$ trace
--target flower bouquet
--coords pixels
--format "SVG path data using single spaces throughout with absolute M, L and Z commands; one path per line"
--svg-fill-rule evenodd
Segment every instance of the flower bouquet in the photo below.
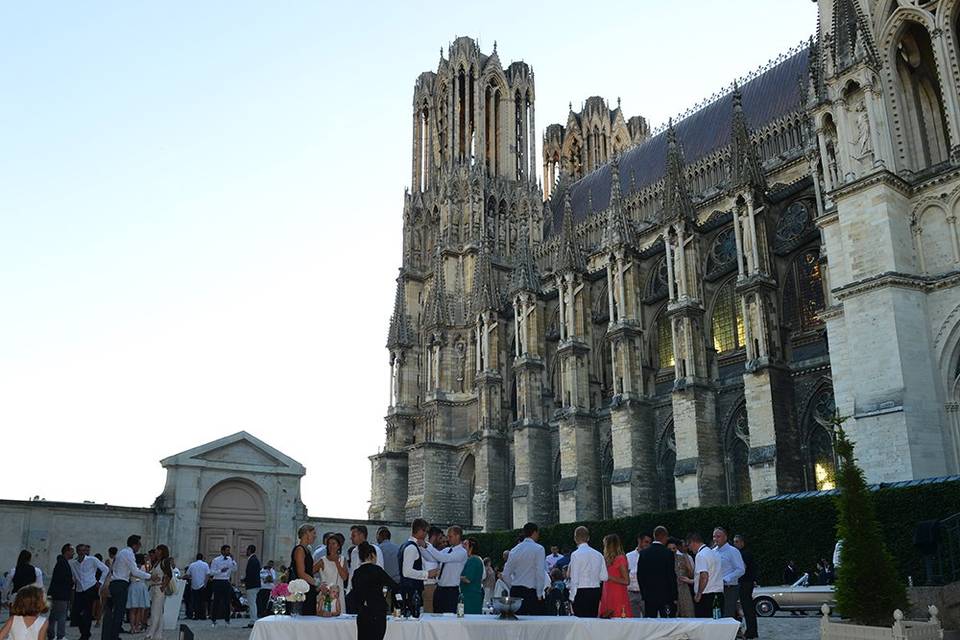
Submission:
M 292 615 L 300 615 L 302 604 L 306 599 L 306 595 L 310 589 L 309 583 L 302 579 L 295 579 L 288 583 L 288 594 L 285 599 L 290 605 Z
M 282 615 L 286 614 L 286 600 L 290 593 L 288 585 L 289 584 L 281 582 L 276 584 L 271 591 L 270 598 L 271 608 L 274 615 Z

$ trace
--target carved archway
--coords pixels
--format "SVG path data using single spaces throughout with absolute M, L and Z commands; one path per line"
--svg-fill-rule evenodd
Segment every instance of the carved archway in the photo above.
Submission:
M 199 522 L 199 549 L 208 559 L 219 555 L 222 545 L 230 545 L 239 565 L 238 572 L 232 577 L 235 581 L 242 577 L 246 562 L 246 550 L 249 545 L 253 545 L 262 550 L 266 521 L 266 498 L 261 488 L 249 481 L 241 478 L 230 478 L 216 484 L 208 490 L 201 503 Z

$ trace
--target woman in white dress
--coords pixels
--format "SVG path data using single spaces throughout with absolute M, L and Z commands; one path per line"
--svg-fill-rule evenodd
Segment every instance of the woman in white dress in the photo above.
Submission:
M 324 584 L 331 590 L 336 589 L 341 611 L 346 611 L 344 588 L 344 580 L 349 576 L 344 560 L 341 556 L 341 547 L 339 539 L 335 536 L 329 536 L 326 545 L 326 554 L 316 561 L 314 568 L 314 572 L 321 587 L 322 592 Z M 322 594 L 318 599 L 318 613 L 322 606 Z
M 161 544 L 156 546 L 157 563 L 152 567 L 149 588 L 151 605 L 149 623 L 145 636 L 145 640 L 162 640 L 163 616 L 167 588 L 173 578 L 172 562 L 169 556 L 169 548 L 165 545 Z

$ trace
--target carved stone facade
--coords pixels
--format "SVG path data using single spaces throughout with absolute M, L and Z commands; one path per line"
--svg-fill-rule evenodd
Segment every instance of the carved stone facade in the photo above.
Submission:
M 753 500 L 782 493 L 831 487 L 834 464 L 832 437 L 821 421 L 839 409 L 871 483 L 957 473 L 960 448 L 960 69 L 957 59 L 959 1 L 820 0 L 820 33 L 656 133 L 595 97 L 543 134 L 545 201 L 535 180 L 533 70 L 520 62 L 503 69 L 495 51 L 488 57 L 467 37 L 454 42 L 434 73 L 422 74 L 415 87 L 413 181 L 404 206 L 404 252 L 388 343 L 393 374 L 385 450 L 373 460 L 371 518 L 459 521 L 492 530 L 534 522 L 570 521 Z

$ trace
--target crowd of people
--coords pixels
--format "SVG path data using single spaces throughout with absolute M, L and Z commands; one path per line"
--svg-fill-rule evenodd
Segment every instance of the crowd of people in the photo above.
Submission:
M 332 531 L 319 536 L 313 525 L 303 525 L 298 532 L 299 542 L 291 554 L 288 579 L 303 579 L 310 587 L 301 611 L 305 615 L 335 616 L 341 611 L 358 614 L 358 626 L 366 628 L 363 637 L 381 637 L 392 602 L 414 612 L 480 614 L 497 596 L 521 599 L 519 615 L 572 615 L 580 617 L 737 617 L 745 620 L 745 639 L 758 637 L 752 593 L 756 578 L 756 564 L 743 535 L 729 540 L 727 530 L 717 526 L 708 545 L 698 533 L 690 533 L 682 540 L 670 536 L 663 525 L 637 537 L 637 546 L 626 553 L 617 534 L 604 536 L 601 551 L 592 547 L 588 528 L 581 526 L 574 531 L 574 548 L 565 554 L 555 545 L 547 555 L 536 523 L 526 524 L 516 545 L 504 553 L 497 571 L 489 558 L 480 558 L 478 540 L 464 537 L 461 526 L 450 526 L 445 532 L 418 518 L 412 524 L 409 539 L 398 545 L 392 541 L 391 532 L 383 526 L 377 533 L 377 543 L 369 542 L 365 526 L 356 524 L 350 532 L 350 549 L 344 553 L 345 538 Z
M 351 526 L 349 544 L 344 535 L 333 531 L 319 535 L 313 524 L 301 525 L 287 566 L 261 565 L 255 545 L 248 546 L 242 580 L 251 627 L 258 618 L 271 613 L 270 594 L 275 584 L 301 579 L 309 586 L 300 612 L 304 615 L 335 616 L 343 612 L 357 615 L 363 638 L 382 638 L 388 612 L 402 607 L 408 612 L 477 614 L 492 608 L 493 599 L 505 596 L 521 599 L 519 614 L 591 617 L 737 617 L 745 621 L 745 639 L 758 637 L 752 594 L 756 579 L 756 564 L 743 536 L 728 537 L 726 529 L 717 526 L 708 542 L 694 531 L 681 539 L 671 536 L 663 525 L 637 536 L 636 546 L 627 551 L 617 534 L 607 534 L 595 549 L 587 527 L 576 527 L 572 547 L 563 550 L 555 544 L 547 555 L 536 523 L 526 523 L 514 548 L 504 552 L 496 566 L 490 557 L 482 557 L 477 539 L 465 537 L 461 526 L 451 526 L 444 530 L 416 518 L 407 539 L 397 545 L 389 528 L 380 526 L 372 543 L 365 525 Z M 0 640 L 60 640 L 65 637 L 67 620 L 80 631 L 80 640 L 90 640 L 93 626 L 102 626 L 101 640 L 119 640 L 119 633 L 144 634 L 145 640 L 162 640 L 163 612 L 169 597 L 177 592 L 177 580 L 185 581 L 183 599 L 187 619 L 229 623 L 236 612 L 238 565 L 228 544 L 209 563 L 201 553 L 183 570 L 178 569 L 165 544 L 141 553 L 141 537 L 132 534 L 123 548 L 110 547 L 105 558 L 85 544 L 64 544 L 44 590 L 44 571 L 32 564 L 30 551 L 22 550 L 15 567 L 4 576 L 3 601 L 10 606 L 11 618 L 0 633 Z M 833 565 L 823 559 L 814 580 L 832 581 Z M 793 583 L 800 575 L 792 561 L 784 569 L 784 583 Z

